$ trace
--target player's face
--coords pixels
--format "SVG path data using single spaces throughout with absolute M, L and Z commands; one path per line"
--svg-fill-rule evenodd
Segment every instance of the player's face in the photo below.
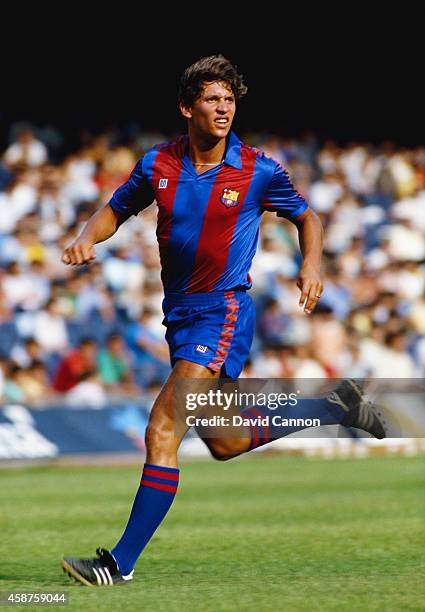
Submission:
M 230 86 L 225 82 L 222 81 L 206 82 L 200 95 L 190 108 L 185 107 L 181 107 L 182 114 L 187 118 L 192 129 L 200 135 L 207 137 L 213 137 L 218 139 L 225 138 L 230 131 L 236 109 L 235 98 Z

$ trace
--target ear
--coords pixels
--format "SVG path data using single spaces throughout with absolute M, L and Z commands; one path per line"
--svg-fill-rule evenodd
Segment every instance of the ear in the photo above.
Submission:
M 179 104 L 180 111 L 183 116 L 188 119 L 191 119 L 192 117 L 192 113 L 191 108 L 186 106 L 182 103 Z

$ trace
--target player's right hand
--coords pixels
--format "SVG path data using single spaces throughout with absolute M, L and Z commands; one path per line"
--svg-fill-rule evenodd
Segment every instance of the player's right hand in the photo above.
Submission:
M 96 258 L 96 254 L 94 246 L 92 243 L 78 239 L 77 239 L 68 247 L 64 251 L 61 260 L 64 263 L 68 265 L 79 265 L 88 264 Z

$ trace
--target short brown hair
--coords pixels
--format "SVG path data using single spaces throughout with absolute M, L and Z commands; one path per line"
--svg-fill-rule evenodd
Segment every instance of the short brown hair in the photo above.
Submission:
M 223 81 L 229 84 L 237 101 L 247 94 L 247 88 L 243 82 L 243 76 L 237 73 L 237 68 L 232 63 L 221 54 L 218 54 L 202 58 L 187 68 L 181 76 L 178 97 L 179 102 L 188 107 L 192 106 L 201 93 L 204 82 L 219 81 Z

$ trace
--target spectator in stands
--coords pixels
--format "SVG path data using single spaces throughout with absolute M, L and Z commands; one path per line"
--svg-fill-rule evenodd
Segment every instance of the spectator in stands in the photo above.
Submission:
M 19 222 L 32 212 L 36 212 L 40 176 L 36 170 L 25 170 L 14 175 L 6 190 L 6 200 L 3 199 L 3 209 L 6 213 L 8 231 L 14 231 L 18 226 Z M 1 224 L 3 232 L 4 230 L 3 219 Z
M 93 313 L 100 315 L 103 320 L 112 320 L 115 315 L 112 298 L 106 286 L 104 278 L 102 277 L 100 265 L 94 263 L 85 273 L 81 275 L 81 281 L 75 304 L 76 316 L 81 320 L 88 320 Z
M 5 373 L 8 367 L 6 359 L 0 355 L 0 402 L 3 401 L 4 397 L 5 377 Z
M 122 337 L 119 333 L 113 332 L 107 338 L 106 346 L 100 350 L 97 356 L 97 365 L 101 381 L 105 386 L 109 393 L 118 394 L 137 394 L 137 389 L 133 382 L 131 363 L 131 359 Z
M 127 338 L 128 345 L 133 355 L 133 365 L 136 371 L 136 380 L 139 384 L 146 385 L 155 380 L 159 379 L 164 380 L 169 370 L 169 353 L 164 337 L 160 337 L 155 332 L 151 325 L 151 320 L 154 315 L 153 311 L 149 308 L 145 308 L 137 320 L 130 324 L 127 329 Z
M 78 383 L 69 390 L 65 396 L 65 401 L 68 406 L 75 407 L 103 408 L 106 404 L 108 400 L 108 396 L 100 381 L 98 373 L 94 368 L 86 370 L 80 375 Z
M 63 352 L 68 348 L 69 342 L 67 329 L 65 321 L 59 310 L 59 305 L 56 299 L 52 298 L 46 302 L 44 309 L 39 312 L 34 316 L 33 325 L 33 329 L 34 337 L 41 346 L 43 350 L 50 352 Z
M 96 352 L 97 350 L 95 342 L 90 338 L 86 338 L 81 340 L 78 347 L 67 353 L 60 362 L 54 375 L 53 382 L 53 386 L 54 390 L 60 393 L 65 393 L 77 385 L 87 374 L 96 370 Z
M 32 337 L 28 337 L 13 346 L 9 357 L 19 366 L 25 368 L 35 361 L 43 361 L 44 356 L 42 346 Z
M 50 385 L 45 366 L 41 361 L 34 361 L 26 368 L 20 369 L 18 375 L 18 382 L 24 394 L 25 402 L 31 405 L 36 404 L 45 404 L 49 402 L 52 396 Z
M 0 325 L 4 323 L 11 322 L 13 319 L 13 312 L 10 304 L 7 303 L 6 299 L 6 295 L 2 286 L 2 271 L 0 267 Z
M 281 345 L 285 338 L 287 328 L 290 323 L 290 318 L 282 312 L 279 301 L 273 298 L 269 298 L 263 308 L 263 311 L 259 318 L 257 330 L 260 338 L 267 345 L 272 346 Z
M 407 329 L 399 329 L 398 331 L 388 332 L 385 338 L 385 345 L 382 351 L 380 361 L 374 364 L 372 375 L 377 378 L 400 378 L 409 379 L 415 377 L 416 373 L 415 363 L 407 351 L 407 344 L 408 340 Z
M 47 161 L 48 154 L 46 146 L 41 141 L 36 139 L 32 130 L 29 126 L 25 126 L 18 133 L 16 141 L 9 146 L 4 153 L 3 160 L 8 167 L 14 171 L 21 168 L 34 167 L 39 167 Z
M 325 368 L 322 366 L 313 353 L 312 348 L 308 345 L 299 345 L 295 350 L 295 354 L 293 374 L 294 378 L 301 379 L 325 379 L 329 375 Z M 313 392 L 314 387 L 310 388 Z
M 12 403 L 21 403 L 25 402 L 26 398 L 25 392 L 20 380 L 20 376 L 23 369 L 16 365 L 7 364 L 6 370 L 4 374 L 4 387 L 3 392 L 5 401 Z
M 265 346 L 260 354 L 255 357 L 252 362 L 252 371 L 257 378 L 280 378 L 284 376 L 284 370 L 280 352 L 278 347 L 274 346 Z
M 346 332 L 343 323 L 334 317 L 331 308 L 319 304 L 318 310 L 314 312 L 311 319 L 310 354 L 325 372 L 325 376 L 336 378 L 342 376 L 345 364 L 345 355 L 347 343 Z
M 13 309 L 19 307 L 25 310 L 34 310 L 40 302 L 40 298 L 39 287 L 33 283 L 33 279 L 30 273 L 22 268 L 16 261 L 7 264 L 4 269 L 5 273 L 1 282 L 5 300 L 7 305 Z

